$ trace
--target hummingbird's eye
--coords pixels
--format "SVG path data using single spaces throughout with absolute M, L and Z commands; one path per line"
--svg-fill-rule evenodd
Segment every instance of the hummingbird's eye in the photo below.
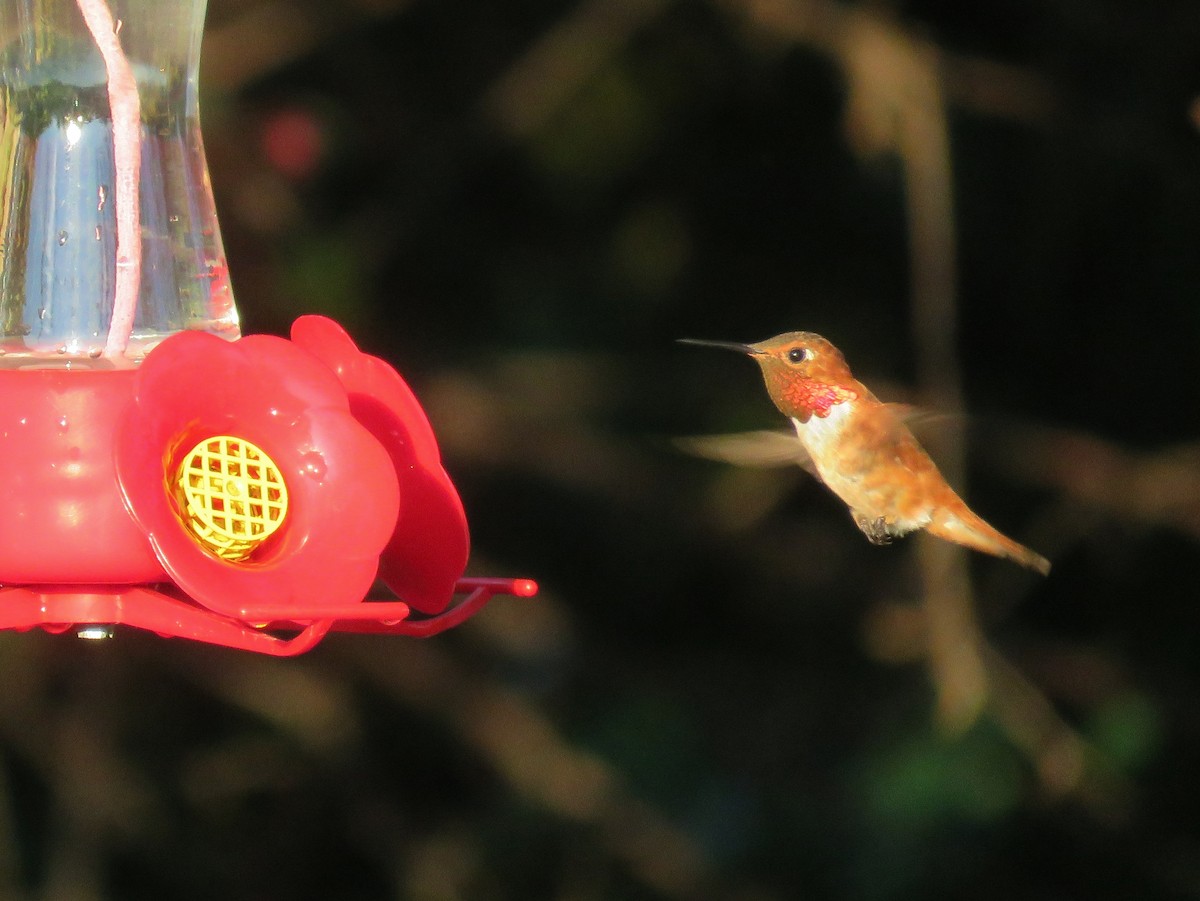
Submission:
M 801 363 L 809 357 L 809 352 L 804 348 L 797 347 L 788 351 L 787 356 L 788 361 L 795 364 Z

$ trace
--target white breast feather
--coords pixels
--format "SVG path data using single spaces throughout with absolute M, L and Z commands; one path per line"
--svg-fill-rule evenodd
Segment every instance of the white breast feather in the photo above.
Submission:
M 806 423 L 794 418 L 792 420 L 796 432 L 801 442 L 815 460 L 820 460 L 829 444 L 839 438 L 851 411 L 851 403 L 841 403 L 831 407 L 827 416 L 823 417 L 813 414 Z
M 828 416 L 823 418 L 813 415 L 806 424 L 793 417 L 792 421 L 799 439 L 811 456 L 822 481 L 849 506 L 852 512 L 868 509 L 867 499 L 860 496 L 860 488 L 857 477 L 832 470 L 822 465 L 822 461 L 828 461 L 836 458 L 836 454 L 826 453 L 840 438 L 851 411 L 849 402 L 832 406 Z M 897 536 L 928 525 L 930 516 L 926 515 L 916 519 L 907 520 L 889 519 L 889 531 Z
M 830 447 L 838 442 L 849 419 L 851 408 L 849 403 L 833 405 L 827 417 L 810 416 L 807 423 L 794 419 L 792 421 L 799 439 L 812 458 L 817 473 L 822 481 L 854 511 L 864 506 L 865 500 L 859 496 L 858 474 L 847 475 L 830 466 L 840 456 Z

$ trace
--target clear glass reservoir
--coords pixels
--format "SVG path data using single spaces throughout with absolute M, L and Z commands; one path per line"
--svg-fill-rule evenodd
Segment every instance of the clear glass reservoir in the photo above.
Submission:
M 205 330 L 230 339 L 239 337 L 238 323 L 201 140 L 197 94 L 197 70 L 206 0 L 0 0 L 0 367 L 102 367 L 134 364 L 167 335 L 186 329 Z

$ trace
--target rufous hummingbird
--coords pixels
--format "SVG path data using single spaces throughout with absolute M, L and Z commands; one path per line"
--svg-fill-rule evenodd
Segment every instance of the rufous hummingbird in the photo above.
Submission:
M 896 405 L 884 404 L 852 374 L 841 353 L 831 342 L 812 332 L 791 332 L 754 344 L 681 339 L 681 343 L 724 348 L 747 354 L 760 365 L 770 398 L 794 426 L 800 448 L 789 437 L 790 457 L 808 468 L 849 506 L 852 518 L 872 543 L 887 544 L 894 538 L 919 529 L 967 547 L 1012 560 L 1046 575 L 1050 569 L 1050 561 L 1002 534 L 973 512 L 950 486 L 909 429 Z M 732 460 L 738 455 L 718 453 L 712 455 Z

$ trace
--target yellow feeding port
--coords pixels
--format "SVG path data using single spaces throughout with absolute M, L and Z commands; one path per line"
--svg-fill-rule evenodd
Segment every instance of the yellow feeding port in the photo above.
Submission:
M 244 560 L 283 523 L 287 513 L 288 499 L 286 485 L 274 462 L 257 446 L 238 437 L 215 436 L 202 441 L 186 454 L 176 473 L 176 488 L 181 505 L 181 519 L 204 548 L 224 559 L 232 561 Z

